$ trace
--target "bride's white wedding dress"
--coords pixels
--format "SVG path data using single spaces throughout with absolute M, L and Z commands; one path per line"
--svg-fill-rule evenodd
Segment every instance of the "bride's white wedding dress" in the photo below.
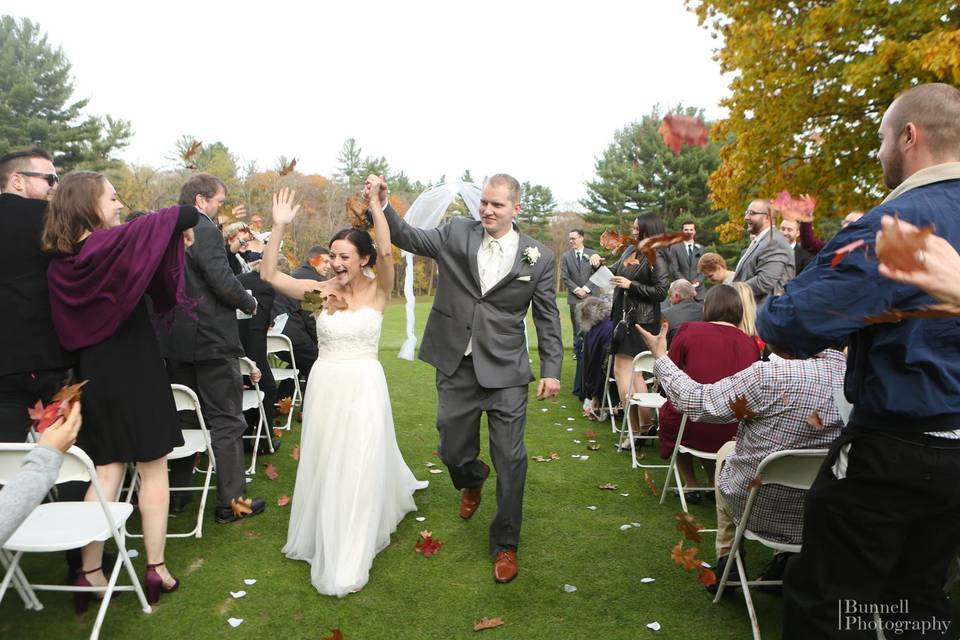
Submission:
M 321 594 L 343 596 L 366 585 L 375 555 L 390 543 L 390 537 L 403 517 L 416 509 L 412 494 L 429 483 L 417 481 L 403 460 L 396 441 L 390 399 L 378 352 L 383 315 L 372 307 L 317 314 L 318 354 L 306 387 L 299 461 L 287 539 L 283 552 L 290 558 L 311 563 L 311 582 Z

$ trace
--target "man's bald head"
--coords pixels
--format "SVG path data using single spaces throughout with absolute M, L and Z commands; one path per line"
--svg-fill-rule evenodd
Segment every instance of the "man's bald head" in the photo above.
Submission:
M 900 134 L 909 123 L 913 123 L 920 132 L 928 149 L 932 155 L 942 161 L 953 161 L 960 160 L 960 89 L 944 83 L 928 83 L 909 89 L 896 98 L 887 113 L 893 133 Z

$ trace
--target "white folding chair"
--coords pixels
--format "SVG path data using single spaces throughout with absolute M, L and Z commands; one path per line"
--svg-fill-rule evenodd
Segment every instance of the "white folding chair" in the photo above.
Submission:
M 613 402 L 613 396 L 611 392 L 611 383 L 615 389 L 616 381 L 612 370 L 614 359 L 614 354 L 608 354 L 607 359 L 607 363 L 605 377 L 604 397 L 601 406 L 606 407 L 610 420 L 612 433 L 618 433 L 618 428 L 615 416 L 615 406 Z
M 763 486 L 773 484 L 797 489 L 808 490 L 816 477 L 822 464 L 828 453 L 828 449 L 807 449 L 805 450 L 787 450 L 771 453 L 762 460 L 757 470 L 757 478 L 750 490 L 744 511 L 739 521 L 731 550 L 716 592 L 714 603 L 718 603 L 722 598 L 733 563 L 729 560 L 731 556 L 735 560 L 739 575 L 739 580 L 750 619 L 754 640 L 760 640 L 761 636 L 755 610 L 749 590 L 750 586 L 771 586 L 782 585 L 782 581 L 751 581 L 746 578 L 746 572 L 740 551 L 744 538 L 756 541 L 769 548 L 781 552 L 800 553 L 802 546 L 798 544 L 786 544 L 767 539 L 747 527 L 758 493 Z
M 631 468 L 668 468 L 669 464 L 645 464 L 638 462 L 635 443 L 636 439 L 652 441 L 658 439 L 658 435 L 642 435 L 633 437 L 633 428 L 630 410 L 634 407 L 650 409 L 653 423 L 659 430 L 659 421 L 658 410 L 668 400 L 656 392 L 656 381 L 652 376 L 655 360 L 650 351 L 644 351 L 634 357 L 630 379 L 619 433 L 618 451 L 622 449 L 622 441 L 629 435 L 629 446 L 631 453 Z M 634 392 L 634 388 L 640 387 L 636 383 L 638 376 L 642 376 L 647 382 L 650 392 Z M 644 374 L 650 374 L 649 378 Z
M 151 610 L 129 557 L 121 530 L 133 509 L 129 503 L 108 501 L 102 490 L 92 461 L 82 450 L 75 446 L 66 451 L 56 484 L 73 481 L 90 482 L 97 496 L 97 501 L 45 503 L 37 506 L 2 547 L 7 554 L 5 563 L 7 567 L 0 589 L 0 602 L 12 581 L 19 580 L 21 587 L 27 590 L 35 610 L 43 609 L 34 591 L 102 592 L 104 596 L 90 636 L 91 640 L 97 639 L 114 591 L 134 591 L 145 614 Z M 80 587 L 71 585 L 30 584 L 19 565 L 23 553 L 46 552 L 59 552 L 83 546 L 94 541 L 104 541 L 112 537 L 117 547 L 117 560 L 105 586 Z M 18 471 L 24 458 L 36 445 L 27 443 L 0 443 L 0 483 L 7 484 Z M 125 567 L 132 585 L 117 585 L 121 569 Z
M 215 461 L 211 439 L 201 412 L 199 399 L 193 390 L 186 386 L 177 384 L 170 384 L 177 411 L 191 411 L 195 412 L 200 429 L 181 429 L 185 444 L 173 449 L 167 456 L 168 461 L 194 457 L 199 453 L 205 453 L 207 457 L 207 465 L 204 471 L 203 486 L 171 486 L 169 491 L 200 491 L 201 495 L 196 525 L 191 531 L 184 533 L 167 533 L 166 538 L 202 537 L 203 515 L 213 473 L 215 468 Z M 139 477 L 134 469 L 130 487 L 127 493 L 127 502 L 131 502 L 133 494 L 139 483 Z M 125 524 L 124 532 L 127 537 L 142 538 L 142 534 L 129 533 Z
M 294 385 L 291 408 L 286 417 L 286 423 L 283 428 L 290 431 L 294 412 L 293 406 L 300 404 L 302 400 L 302 393 L 299 378 L 299 371 L 297 367 L 291 340 L 285 334 L 268 334 L 266 351 L 268 355 L 281 352 L 290 352 L 290 367 L 270 367 L 278 386 L 282 380 L 292 380 Z
M 671 477 L 675 482 L 675 487 L 678 493 L 683 511 L 688 512 L 685 492 L 696 491 L 702 491 L 715 492 L 715 486 L 704 486 L 684 487 L 677 465 L 677 456 L 686 453 L 698 458 L 716 462 L 717 458 L 716 452 L 709 452 L 695 449 L 682 444 L 683 437 L 688 418 L 686 414 L 683 414 L 667 473 L 660 499 L 660 504 L 662 505 L 670 488 Z M 701 529 L 702 532 L 716 532 L 716 529 Z
M 261 436 L 263 429 L 268 430 L 266 435 L 269 451 L 274 453 L 272 432 L 267 422 L 263 401 L 265 394 L 260 389 L 258 383 L 252 383 L 254 389 L 243 389 L 242 408 L 244 412 L 254 409 L 258 409 L 259 416 L 254 435 L 242 436 L 246 439 L 253 439 L 254 443 L 251 464 L 246 471 L 246 475 L 254 475 L 256 471 L 256 464 Z M 239 357 L 241 375 L 249 376 L 255 363 L 247 357 Z

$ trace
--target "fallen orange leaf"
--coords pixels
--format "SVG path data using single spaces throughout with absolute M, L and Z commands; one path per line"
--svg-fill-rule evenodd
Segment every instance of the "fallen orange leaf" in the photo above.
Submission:
M 276 466 L 272 463 L 265 463 L 265 473 L 266 477 L 270 480 L 276 480 L 279 476 Z
M 295 445 L 292 449 L 290 453 L 292 459 L 296 460 L 294 461 L 299 461 L 300 457 L 300 447 L 299 445 Z
M 493 628 L 501 626 L 505 624 L 504 620 L 501 618 L 489 618 L 485 617 L 474 624 L 474 631 L 479 631 L 485 629 Z
M 281 495 L 283 496 L 280 496 L 277 502 L 277 506 L 282 507 L 288 505 L 290 501 L 290 497 L 286 495 Z
M 433 538 L 432 531 L 424 530 L 420 532 L 420 536 L 415 545 L 415 551 L 426 557 L 432 556 L 439 551 L 443 544 L 442 542 Z
M 754 418 L 755 414 L 747 405 L 747 401 L 745 395 L 741 395 L 730 401 L 728 403 L 735 417 L 739 420 L 748 420 Z

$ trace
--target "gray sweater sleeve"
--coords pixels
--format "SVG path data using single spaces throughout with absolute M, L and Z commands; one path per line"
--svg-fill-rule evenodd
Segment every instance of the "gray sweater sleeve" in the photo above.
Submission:
M 63 460 L 62 452 L 44 445 L 38 445 L 26 455 L 19 471 L 7 485 L 0 492 L 0 545 L 5 544 L 9 538 L 29 515 L 40 503 L 55 483 Z

